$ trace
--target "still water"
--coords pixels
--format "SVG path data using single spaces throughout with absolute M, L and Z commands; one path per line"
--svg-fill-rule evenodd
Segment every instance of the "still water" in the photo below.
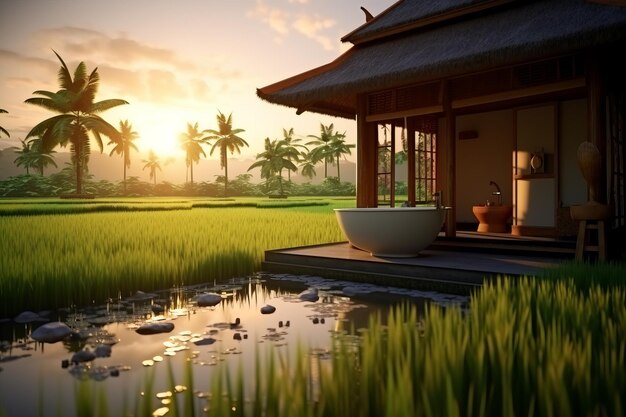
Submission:
M 81 309 L 71 308 L 34 314 L 18 323 L 13 319 L 0 321 L 0 415 L 15 416 L 75 416 L 77 388 L 86 387 L 97 395 L 105 396 L 109 415 L 133 414 L 148 378 L 154 382 L 152 403 L 155 412 L 166 412 L 170 397 L 188 389 L 183 383 L 185 364 L 191 361 L 193 374 L 193 392 L 200 410 L 207 405 L 213 374 L 225 363 L 231 371 L 242 367 L 245 379 L 252 380 L 256 357 L 263 358 L 269 349 L 278 357 L 287 358 L 305 354 L 322 361 L 328 361 L 334 334 L 358 332 L 367 326 L 370 314 L 379 313 L 384 317 L 392 306 L 402 303 L 412 303 L 420 309 L 432 302 L 444 305 L 468 303 L 467 297 L 333 280 L 310 276 L 256 274 L 222 283 L 179 288 L 153 293 L 141 293 Z M 39 343 L 30 338 L 32 331 L 43 324 L 60 320 L 73 330 L 70 336 L 57 343 Z M 136 331 L 147 323 L 171 323 L 174 328 L 168 332 L 145 335 Z M 206 293 L 220 294 L 222 298 L 218 305 L 207 307 L 198 307 L 197 296 Z M 302 292 L 315 288 L 319 299 L 303 299 Z M 274 313 L 264 314 L 260 311 L 267 306 L 275 307 Z M 95 359 L 81 362 L 77 351 Z

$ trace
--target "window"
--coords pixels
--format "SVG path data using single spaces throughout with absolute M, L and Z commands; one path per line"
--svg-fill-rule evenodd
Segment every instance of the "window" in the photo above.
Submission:
M 437 190 L 436 186 L 437 156 L 437 132 L 438 126 L 436 118 L 419 118 L 414 122 L 413 139 L 415 142 L 415 204 L 422 204 L 433 202 L 433 195 Z
M 386 121 L 378 124 L 377 165 L 377 200 L 379 206 L 394 206 L 407 203 L 411 205 L 420 204 L 431 204 L 434 199 L 433 195 L 436 191 L 437 147 L 437 132 L 438 126 L 436 117 L 412 117 Z

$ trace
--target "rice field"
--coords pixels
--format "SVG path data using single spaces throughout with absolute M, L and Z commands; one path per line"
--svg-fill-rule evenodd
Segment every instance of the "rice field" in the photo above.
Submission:
M 28 309 L 34 310 L 100 302 L 139 290 L 146 291 L 246 275 L 259 269 L 265 250 L 276 248 L 344 240 L 331 208 L 353 206 L 355 200 L 292 200 L 277 202 L 258 199 L 216 200 L 161 200 L 126 201 L 110 200 L 83 203 L 51 201 L 33 203 L 11 200 L 0 204 L 0 279 L 0 297 L 5 301 L 0 308 L 0 317 Z M 80 213 L 87 208 L 109 206 L 104 212 Z M 53 215 L 40 213 L 51 207 L 67 211 Z M 7 213 L 17 208 L 23 209 L 25 214 Z
M 323 366 L 305 349 L 293 359 L 280 356 L 257 357 L 254 390 L 247 390 L 241 371 L 225 368 L 203 386 L 190 386 L 192 368 L 181 382 L 172 374 L 169 383 L 189 386 L 172 407 L 169 415 L 378 416 L 617 416 L 626 414 L 626 372 L 626 293 L 622 281 L 624 265 L 569 264 L 542 277 L 489 283 L 473 294 L 469 309 L 430 307 L 422 317 L 411 307 L 401 308 L 388 317 L 372 316 L 369 327 L 337 338 L 330 353 L 330 366 Z M 226 201 L 192 201 L 190 209 L 59 214 L 0 215 L 0 294 L 4 316 L 20 310 L 94 303 L 132 293 L 241 276 L 258 269 L 265 249 L 343 240 L 331 208 L 354 206 L 354 200 L 319 200 L 320 204 L 271 202 L 275 207 L 263 210 L 257 199 Z M 106 415 L 107 401 L 89 382 L 77 386 L 76 405 L 80 415 Z M 154 408 L 142 399 L 128 405 L 130 415 L 152 415 Z M 200 388 L 213 394 L 205 411 L 192 393 Z M 151 398 L 153 380 L 147 375 L 143 398 Z M 159 204 L 187 204 L 191 202 L 178 200 Z

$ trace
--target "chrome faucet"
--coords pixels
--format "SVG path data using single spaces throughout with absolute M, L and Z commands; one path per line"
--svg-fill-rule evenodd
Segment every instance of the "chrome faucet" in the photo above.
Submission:
M 498 184 L 493 181 L 490 181 L 489 185 L 491 186 L 495 186 L 496 187 L 496 191 L 492 192 L 492 195 L 496 196 L 497 200 L 497 205 L 502 205 L 502 199 L 501 190 Z
M 433 196 L 436 207 L 438 209 L 442 208 L 441 199 L 441 191 L 436 191 L 438 192 L 433 193 Z

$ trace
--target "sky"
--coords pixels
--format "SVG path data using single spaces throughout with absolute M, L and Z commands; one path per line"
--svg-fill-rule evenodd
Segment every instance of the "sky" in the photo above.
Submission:
M 349 144 L 356 142 L 356 121 L 306 112 L 297 116 L 294 109 L 265 102 L 256 96 L 256 89 L 332 61 L 350 48 L 339 39 L 366 21 L 361 5 L 375 15 L 393 4 L 392 0 L 148 0 L 0 0 L 0 107 L 9 113 L 0 115 L 0 123 L 12 136 L 0 138 L 0 149 L 18 145 L 35 124 L 55 114 L 40 107 L 24 103 L 37 90 L 58 91 L 57 74 L 60 64 L 53 50 L 63 58 L 72 73 L 80 61 L 85 62 L 89 71 L 97 67 L 100 75 L 100 86 L 96 100 L 120 98 L 130 103 L 101 113 L 103 118 L 118 128 L 120 120 L 128 120 L 140 137 L 137 142 L 141 155 L 153 150 L 163 156 L 182 157 L 176 139 L 189 123 L 198 123 L 201 129 L 217 129 L 216 113 L 232 114 L 234 128 L 246 129 L 241 135 L 251 146 L 242 150 L 241 158 L 253 158 L 263 150 L 264 138 L 282 138 L 282 128 L 294 128 L 297 138 L 319 133 L 321 124 L 333 123 L 337 131 L 346 133 Z

